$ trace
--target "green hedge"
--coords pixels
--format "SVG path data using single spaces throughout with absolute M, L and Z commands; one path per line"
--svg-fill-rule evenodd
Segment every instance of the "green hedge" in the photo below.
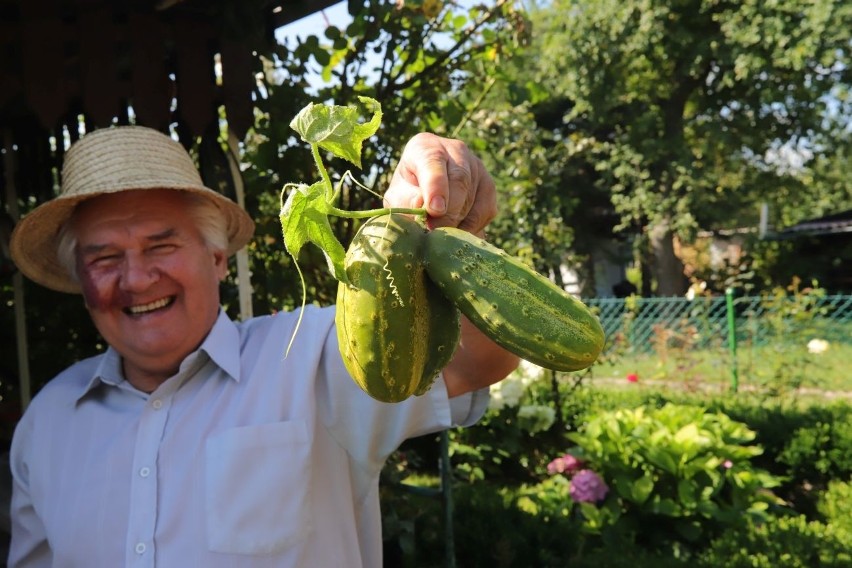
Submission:
M 681 566 L 791 566 L 852 566 L 848 553 L 852 537 L 852 407 L 846 400 L 802 402 L 755 396 L 654 391 L 649 389 L 582 387 L 540 381 L 529 386 L 518 405 L 490 410 L 478 426 L 450 432 L 453 469 L 453 530 L 456 565 L 467 568 L 544 568 L 560 566 L 629 568 Z M 709 412 L 719 412 L 755 431 L 754 443 L 764 452 L 752 458 L 754 466 L 781 478 L 781 485 L 771 489 L 784 503 L 771 509 L 767 520 L 750 522 L 745 529 L 725 531 L 713 540 L 709 534 L 695 546 L 681 546 L 675 539 L 668 549 L 652 548 L 634 533 L 613 531 L 592 534 L 584 527 L 578 507 L 573 507 L 565 486 L 547 472 L 547 464 L 573 445 L 569 437 L 596 416 L 618 409 L 661 408 L 668 403 L 701 406 Z M 388 550 L 394 554 L 387 566 L 443 567 L 445 563 L 445 535 L 440 500 L 393 491 L 383 493 Z M 437 478 L 437 439 L 426 437 L 405 443 L 401 451 L 410 461 L 397 477 L 416 474 L 422 479 Z M 527 420 L 518 406 L 541 407 L 554 407 L 549 427 L 542 428 L 542 420 Z M 408 518 L 410 530 L 398 530 Z

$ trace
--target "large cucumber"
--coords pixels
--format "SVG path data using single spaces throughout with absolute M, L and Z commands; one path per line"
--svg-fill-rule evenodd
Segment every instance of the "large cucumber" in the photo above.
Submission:
M 340 283 L 338 287 L 336 321 L 338 339 L 345 366 L 357 384 L 372 397 L 384 402 L 399 402 L 413 395 L 425 393 L 433 383 L 439 372 L 451 359 L 460 337 L 460 315 L 458 309 L 439 292 L 426 276 L 422 251 L 426 230 L 409 216 L 393 214 L 372 218 L 362 225 L 348 249 L 345 258 L 345 268 L 349 283 Z
M 428 275 L 471 322 L 499 345 L 522 358 L 545 368 L 561 371 L 577 371 L 588 367 L 596 360 L 604 345 L 605 335 L 598 318 L 579 300 L 501 249 L 467 232 L 455 228 L 439 227 L 427 234 L 424 248 Z

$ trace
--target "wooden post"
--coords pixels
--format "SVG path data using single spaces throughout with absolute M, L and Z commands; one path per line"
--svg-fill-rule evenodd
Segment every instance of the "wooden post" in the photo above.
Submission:
M 240 319 L 245 320 L 253 317 L 251 275 L 248 262 L 248 251 L 244 248 L 236 253 L 238 289 L 240 308 Z M 233 180 L 237 202 L 245 210 L 245 203 L 244 186 L 239 165 L 239 144 L 236 136 L 229 127 L 228 142 L 228 162 Z
M 31 384 L 28 351 L 23 275 L 18 271 L 13 276 L 13 295 L 16 330 L 15 334 L 17 349 L 18 368 L 21 412 L 25 410 L 31 399 Z M 3 135 L 4 161 L 5 180 L 4 178 L 6 199 L 8 212 L 13 222 L 17 222 L 20 216 L 17 199 L 17 193 L 14 181 L 15 166 L 14 151 L 11 130 L 5 129 Z

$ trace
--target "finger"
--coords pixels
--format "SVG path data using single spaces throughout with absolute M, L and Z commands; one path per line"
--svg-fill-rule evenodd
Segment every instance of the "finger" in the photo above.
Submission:
M 422 197 L 422 203 L 430 217 L 441 217 L 447 213 L 450 193 L 450 185 L 448 177 L 448 165 L 450 158 L 441 138 L 433 134 L 421 133 L 412 138 L 404 149 L 400 162 L 395 173 L 394 178 L 398 177 L 412 185 L 418 187 Z
M 383 197 L 384 207 L 409 208 L 423 208 L 423 196 L 419 187 L 408 181 L 401 174 L 400 176 L 397 171 L 394 175 L 388 188 Z
M 496 187 L 494 182 L 479 159 L 472 155 L 469 162 L 471 171 L 468 179 L 471 187 L 467 193 L 468 201 L 461 210 L 463 214 L 457 223 L 458 228 L 477 234 L 484 234 L 484 228 L 497 216 L 497 208 Z
M 473 184 L 468 159 L 463 156 L 455 157 L 450 152 L 446 166 L 446 178 L 448 190 L 447 200 L 444 214 L 434 216 L 431 220 L 432 226 L 458 226 L 467 215 L 475 200 L 475 192 L 476 188 Z

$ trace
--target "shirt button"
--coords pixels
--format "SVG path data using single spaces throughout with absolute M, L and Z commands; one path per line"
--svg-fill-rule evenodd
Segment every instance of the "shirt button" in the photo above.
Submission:
M 136 544 L 135 549 L 136 553 L 141 555 L 142 554 L 146 551 L 146 546 L 145 544 L 140 542 Z
M 151 470 L 147 467 L 142 467 L 139 471 L 139 475 L 144 478 L 149 476 Z
M 162 401 L 159 399 L 157 399 L 152 402 L 152 407 L 157 410 L 161 409 L 163 404 Z

